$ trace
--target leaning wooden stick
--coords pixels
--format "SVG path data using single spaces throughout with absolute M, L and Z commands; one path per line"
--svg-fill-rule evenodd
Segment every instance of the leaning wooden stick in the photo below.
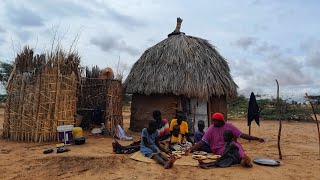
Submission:
M 249 135 L 251 135 L 251 123 L 249 126 Z M 250 140 L 249 141 L 250 143 Z
M 281 132 L 282 126 L 282 122 L 280 116 L 279 101 L 280 101 L 279 98 L 279 84 L 277 80 L 275 80 L 277 84 L 277 107 L 279 114 L 278 113 L 279 117 L 279 123 L 278 138 L 278 145 L 277 143 L 278 147 L 279 155 L 279 159 L 282 159 L 282 155 L 280 146 Z
M 310 98 L 306 92 L 305 94 L 312 108 L 315 118 L 317 125 L 318 134 L 319 140 L 319 156 L 320 154 L 320 134 L 319 123 L 317 119 L 316 113 L 313 105 L 310 99 Z

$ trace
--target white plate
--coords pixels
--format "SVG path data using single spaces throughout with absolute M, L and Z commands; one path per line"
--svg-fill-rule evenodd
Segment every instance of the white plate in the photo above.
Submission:
M 184 155 L 186 153 L 182 151 L 172 151 L 173 154 L 178 155 Z
M 211 160 L 215 160 L 221 157 L 220 155 L 207 155 L 207 158 Z
M 209 153 L 202 151 L 196 151 L 192 153 L 195 155 L 207 155 Z
M 204 160 L 208 158 L 204 155 L 192 155 L 192 158 L 198 160 Z

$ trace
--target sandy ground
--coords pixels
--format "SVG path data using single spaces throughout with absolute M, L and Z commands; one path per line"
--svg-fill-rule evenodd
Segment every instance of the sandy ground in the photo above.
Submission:
M 206 170 L 195 167 L 181 166 L 174 166 L 171 170 L 166 170 L 157 164 L 150 164 L 136 161 L 129 159 L 130 155 L 117 155 L 111 154 L 112 150 L 111 146 L 112 138 L 107 138 L 91 136 L 87 133 L 87 144 L 80 146 L 70 146 L 71 151 L 66 153 L 60 154 L 53 153 L 45 155 L 41 152 L 48 148 L 55 148 L 55 143 L 46 144 L 17 142 L 13 142 L 0 138 L 0 179 L 43 179 L 47 178 L 72 179 L 174 179 L 274 179 L 320 179 L 320 161 L 318 151 L 318 144 L 316 123 L 305 123 L 283 122 L 282 146 L 283 158 L 282 165 L 278 167 L 269 167 L 256 165 L 252 168 L 233 167 L 227 168 L 218 168 Z M 261 127 L 253 126 L 251 134 L 269 138 L 269 141 L 263 144 L 256 142 L 248 142 L 244 140 L 240 140 L 247 153 L 252 159 L 257 157 L 278 158 L 277 143 L 277 136 L 278 122 L 274 121 L 261 121 Z M 245 120 L 238 119 L 230 121 L 244 132 L 248 131 Z M 3 110 L 0 110 L 0 133 L 2 133 L 3 114 Z M 129 124 L 129 113 L 124 113 L 125 121 L 125 127 L 127 128 Z M 131 133 L 137 141 L 139 137 L 139 133 Z M 130 142 L 121 142 L 121 144 L 129 144 Z

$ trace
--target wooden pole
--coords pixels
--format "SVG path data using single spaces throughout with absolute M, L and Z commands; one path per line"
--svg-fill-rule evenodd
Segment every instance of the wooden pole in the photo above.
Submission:
M 251 123 L 249 126 L 249 135 L 251 135 Z M 249 142 L 251 141 L 250 139 Z
M 281 136 L 282 122 L 280 116 L 279 101 L 280 101 L 279 98 L 279 84 L 277 80 L 277 79 L 275 80 L 277 84 L 277 106 L 279 119 L 279 123 L 278 138 L 278 145 L 277 143 L 279 154 L 279 159 L 282 159 L 282 156 L 280 144 Z
M 313 105 L 310 99 L 310 98 L 306 92 L 305 94 L 312 108 L 312 110 L 314 114 L 317 125 L 318 134 L 319 142 L 319 156 L 320 154 L 320 134 L 319 123 L 317 119 L 316 113 Z

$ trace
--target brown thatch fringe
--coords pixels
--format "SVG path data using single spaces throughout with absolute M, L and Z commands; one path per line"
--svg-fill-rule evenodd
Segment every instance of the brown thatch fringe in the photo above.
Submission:
M 145 51 L 138 61 L 134 65 L 124 84 L 124 87 L 127 93 L 134 93 L 147 95 L 156 94 L 168 94 L 183 95 L 190 98 L 195 97 L 201 99 L 207 100 L 212 96 L 221 96 L 225 95 L 229 97 L 237 95 L 237 86 L 230 74 L 230 70 L 227 62 L 210 43 L 206 40 L 199 38 L 182 34 L 178 34 L 169 37 Z
M 57 138 L 57 126 L 64 125 L 74 124 L 74 117 L 76 110 L 76 95 L 79 78 L 79 68 L 80 58 L 76 53 L 66 54 L 58 47 L 56 51 L 45 54 L 35 55 L 32 49 L 25 47 L 21 53 L 16 56 L 14 68 L 7 87 L 8 96 L 6 106 L 4 124 L 4 137 L 9 138 L 12 140 L 41 142 L 44 141 L 55 141 Z

